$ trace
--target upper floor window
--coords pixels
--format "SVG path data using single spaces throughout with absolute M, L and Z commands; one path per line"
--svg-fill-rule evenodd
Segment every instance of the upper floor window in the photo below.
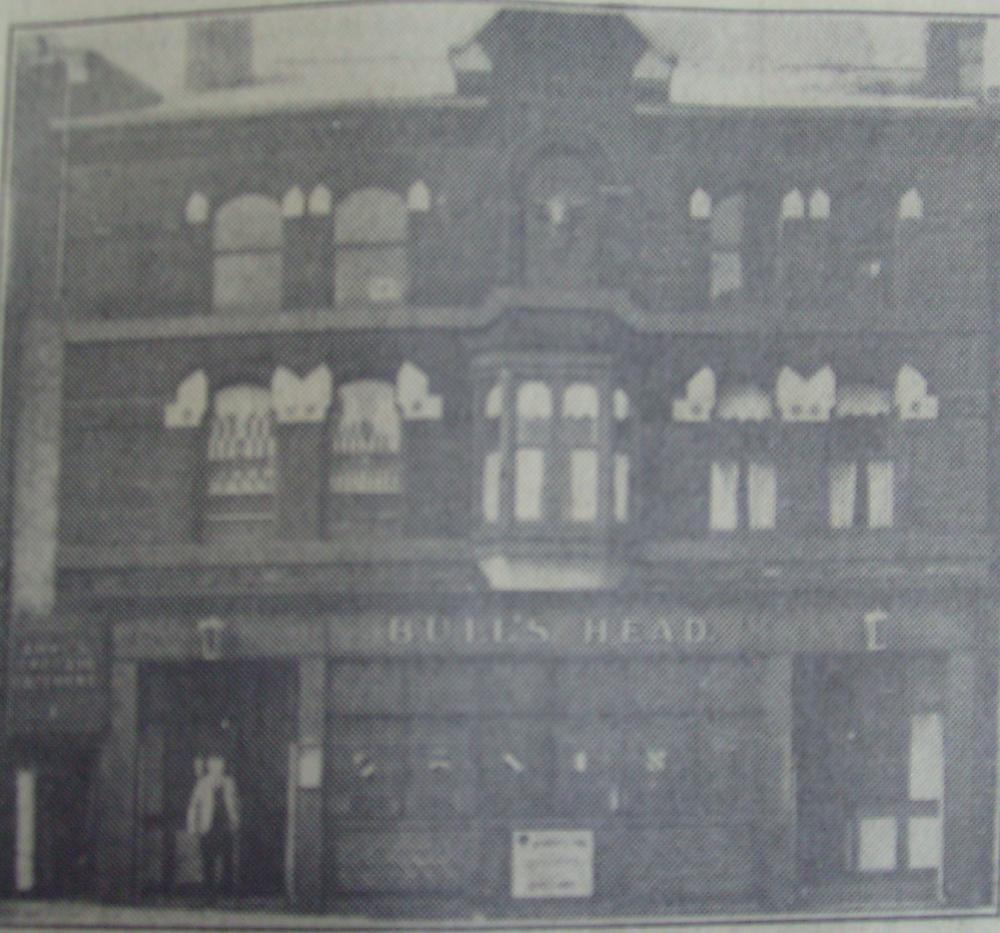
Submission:
M 257 194 L 246 194 L 227 202 L 215 214 L 213 232 L 213 307 L 219 310 L 241 309 L 278 310 L 282 305 L 282 285 L 283 221 L 281 205 L 276 200 Z
M 710 224 L 711 254 L 710 277 L 710 296 L 712 300 L 734 294 L 743 289 L 745 280 L 744 251 L 746 196 L 742 193 L 735 193 L 722 199 L 712 206 Z
M 777 485 L 774 464 L 744 460 L 725 460 L 712 463 L 710 471 L 709 510 L 709 526 L 711 530 L 724 531 L 734 531 L 740 528 L 755 530 L 774 529 L 776 521 Z
M 889 279 L 889 266 L 891 237 L 887 237 L 887 220 L 885 206 L 878 192 L 866 189 L 858 189 L 847 193 L 837 200 L 837 209 L 834 216 L 840 267 L 840 280 L 849 293 L 861 298 L 867 296 L 882 298 Z
M 265 526 L 272 517 L 275 486 L 276 445 L 274 436 L 271 392 L 265 387 L 242 384 L 221 389 L 215 396 L 208 436 L 206 498 L 206 535 L 213 539 L 225 538 Z
M 568 495 L 564 503 L 564 518 L 570 522 L 596 522 L 598 510 L 598 480 L 599 470 L 598 427 L 599 399 L 596 386 L 586 383 L 574 383 L 564 390 L 562 412 L 562 432 L 564 441 L 569 453 L 569 481 Z
M 902 221 L 923 219 L 924 213 L 924 207 L 922 198 L 918 190 L 912 187 L 905 193 L 901 197 L 898 210 L 898 218 Z
M 334 498 L 331 507 L 331 520 L 336 523 L 370 519 L 388 519 L 396 516 L 403 483 L 402 452 L 402 425 L 394 385 L 376 380 L 359 380 L 341 386 L 337 392 L 338 403 L 331 439 L 330 491 Z
M 894 466 L 891 461 L 881 460 L 861 461 L 841 461 L 830 464 L 829 481 L 829 519 L 831 528 L 842 529 L 855 527 L 888 528 L 893 526 L 894 496 Z
M 546 383 L 538 381 L 528 381 L 519 385 L 516 396 L 516 404 L 514 514 L 518 522 L 538 521 L 542 519 L 545 508 L 544 498 L 547 463 L 552 436 L 552 392 Z
M 546 156 L 534 166 L 528 177 L 526 186 L 523 251 L 526 284 L 574 288 L 595 284 L 597 280 L 597 185 L 593 173 L 585 160 L 571 153 Z
M 405 296 L 408 285 L 408 265 L 407 242 L 408 220 L 405 202 L 398 193 L 382 189 L 368 188 L 353 193 L 338 204 L 334 212 L 334 298 L 337 305 L 400 302 Z

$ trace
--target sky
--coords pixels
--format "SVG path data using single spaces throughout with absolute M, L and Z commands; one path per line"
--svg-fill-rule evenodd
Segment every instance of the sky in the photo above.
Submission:
M 647 9 L 628 14 L 660 49 L 678 53 L 684 62 L 739 69 L 836 63 L 916 68 L 922 67 L 924 18 L 909 16 L 822 15 L 811 13 L 756 14 L 666 11 Z M 489 3 L 409 2 L 403 3 L 334 4 L 312 8 L 270 10 L 254 13 L 255 66 L 262 76 L 289 71 L 302 62 L 326 58 L 362 62 L 369 59 L 443 60 L 449 47 L 468 39 L 499 7 Z M 183 79 L 185 19 L 173 17 L 45 30 L 47 34 L 68 45 L 92 48 L 136 73 L 167 96 L 179 90 Z M 988 84 L 1000 84 L 1000 22 L 988 25 L 986 48 Z

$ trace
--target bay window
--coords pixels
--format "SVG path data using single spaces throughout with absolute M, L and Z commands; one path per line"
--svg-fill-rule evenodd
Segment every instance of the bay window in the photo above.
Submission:
M 478 405 L 480 415 L 478 460 L 481 472 L 481 515 L 485 527 L 537 528 L 564 534 L 570 529 L 596 528 L 628 521 L 632 435 L 628 396 L 595 373 L 579 378 L 547 378 L 535 367 L 527 368 L 522 377 L 507 369 L 487 386 Z

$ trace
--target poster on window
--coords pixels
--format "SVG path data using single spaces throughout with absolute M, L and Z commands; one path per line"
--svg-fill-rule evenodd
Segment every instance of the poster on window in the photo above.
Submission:
M 514 831 L 512 835 L 511 884 L 511 896 L 518 899 L 539 898 L 590 898 L 593 894 L 594 860 L 594 845 L 593 832 L 589 830 L 538 830 L 532 831 Z

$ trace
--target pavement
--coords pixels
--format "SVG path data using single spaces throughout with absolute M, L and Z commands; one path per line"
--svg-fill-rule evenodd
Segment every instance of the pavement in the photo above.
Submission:
M 751 928 L 755 933 L 805 931 L 812 933 L 839 933 L 849 928 L 850 933 L 955 933 L 1000 933 L 1000 918 L 993 916 L 924 919 L 909 917 L 849 921 L 841 917 L 773 922 L 749 918 L 741 923 L 726 919 L 712 920 L 685 918 L 668 923 L 615 921 L 601 921 L 590 924 L 544 921 L 514 921 L 491 924 L 452 920 L 414 921 L 371 920 L 361 917 L 295 914 L 271 908 L 234 910 L 221 908 L 105 906 L 88 903 L 12 900 L 0 902 L 0 930 L 37 931 L 81 929 L 158 931 L 245 930 L 277 931 L 290 930 L 393 930 L 408 933 L 486 929 L 498 929 L 507 932 L 556 930 L 561 933 L 591 933 L 595 930 L 644 933 L 656 930 L 703 930 L 712 933 L 739 933 Z

